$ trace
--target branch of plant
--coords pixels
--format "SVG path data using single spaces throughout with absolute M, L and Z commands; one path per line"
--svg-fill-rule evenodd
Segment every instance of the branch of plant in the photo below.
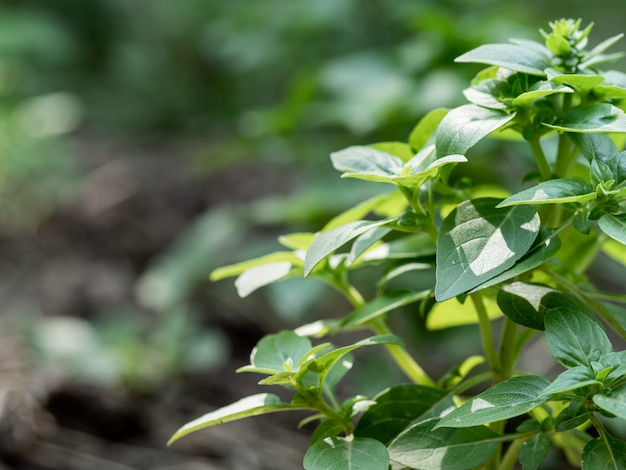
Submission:
M 491 369 L 495 372 L 494 381 L 497 383 L 501 369 L 500 360 L 494 346 L 493 339 L 493 335 L 491 321 L 488 316 L 484 303 L 482 295 L 478 292 L 470 295 L 473 304 L 479 319 L 479 326 L 483 348 L 486 357 Z

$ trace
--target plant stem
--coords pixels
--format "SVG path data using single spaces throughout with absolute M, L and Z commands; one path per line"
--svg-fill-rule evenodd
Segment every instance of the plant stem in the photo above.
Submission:
M 471 294 L 470 297 L 473 303 L 478 316 L 482 343 L 484 352 L 491 369 L 494 373 L 494 382 L 496 380 L 501 368 L 501 364 L 493 344 L 493 337 L 491 323 L 484 305 L 482 294 L 478 293 Z
M 500 354 L 501 368 L 498 381 L 507 380 L 510 376 L 517 360 L 516 336 L 517 334 L 517 324 L 508 317 L 505 316 L 500 344 Z
M 521 447 L 527 440 L 527 438 L 521 438 L 513 441 L 507 450 L 499 465 L 498 470 L 512 470 L 514 467 L 518 459 L 518 453 Z
M 540 139 L 537 137 L 528 141 L 534 157 L 540 172 L 543 180 L 547 180 L 551 178 L 552 174 L 552 171 L 540 143 Z
M 555 172 L 558 177 L 566 177 L 569 171 L 570 163 L 574 154 L 571 150 L 571 142 L 566 133 L 560 133 L 558 138 L 557 157 L 556 155 Z M 563 97 L 562 113 L 571 108 L 572 102 L 572 95 L 566 93 Z

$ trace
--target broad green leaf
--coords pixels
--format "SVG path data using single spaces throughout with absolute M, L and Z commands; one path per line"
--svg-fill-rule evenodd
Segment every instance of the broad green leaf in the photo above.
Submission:
M 489 80 L 485 80 L 464 90 L 463 93 L 466 99 L 473 104 L 490 109 L 503 110 L 509 109 L 509 106 L 503 100 L 505 97 L 505 93 L 502 89 L 503 82 L 498 79 L 493 79 Z
M 375 404 L 370 407 L 359 420 L 355 432 L 356 437 L 367 437 L 377 439 L 385 444 L 395 437 L 411 423 L 433 408 L 448 408 L 455 405 L 447 391 L 414 384 L 403 384 L 394 386 L 382 392 L 374 398 Z
M 323 232 L 319 233 L 307 251 L 304 262 L 304 275 L 308 276 L 318 263 L 339 248 L 353 239 L 370 230 L 390 223 L 396 221 L 399 217 L 373 221 L 366 221 L 366 220 L 351 222 L 342 226 Z
M 422 149 L 432 136 L 435 130 L 443 118 L 448 112 L 448 110 L 441 108 L 431 111 L 422 118 L 410 133 L 409 139 L 409 143 L 412 149 L 416 152 Z
M 186 435 L 201 429 L 215 425 L 253 416 L 281 411 L 305 409 L 305 408 L 292 405 L 281 401 L 279 397 L 273 394 L 263 393 L 246 397 L 230 405 L 226 406 L 204 415 L 186 424 L 182 427 L 172 436 L 168 442 L 169 445 Z
M 388 470 L 390 462 L 388 452 L 384 444 L 373 439 L 363 438 L 345 439 L 347 438 L 334 437 L 319 441 L 309 448 L 304 457 L 303 465 L 305 470 Z
M 388 154 L 395 156 L 399 158 L 405 162 L 411 159 L 414 155 L 413 151 L 408 143 L 400 142 L 379 142 L 381 143 L 370 144 L 370 147 L 380 150 Z
M 619 108 L 613 105 L 605 103 L 600 103 L 589 105 L 575 107 L 561 114 L 555 123 L 543 123 L 548 127 L 562 131 L 583 133 L 588 132 L 596 133 L 599 132 L 626 132 L 626 114 Z
M 619 152 L 615 144 L 607 134 L 594 134 L 568 133 L 569 138 L 572 140 L 579 149 L 585 158 L 590 162 L 594 159 L 598 159 L 605 160 Z
M 592 440 L 587 443 L 583 451 L 581 463 L 583 470 L 622 470 L 626 468 L 626 442 L 607 436 L 606 441 L 600 437 Z
M 417 292 L 411 291 L 399 291 L 379 296 L 353 311 L 342 323 L 343 328 L 351 328 L 363 325 L 376 319 L 390 311 L 418 301 L 428 297 L 431 293 L 431 290 Z
M 580 365 L 582 366 L 576 366 L 561 373 L 548 387 L 544 389 L 542 396 L 547 397 L 584 387 L 584 386 L 597 384 L 599 383 L 595 378 L 595 374 L 588 367 Z
M 529 91 L 521 94 L 512 100 L 512 105 L 518 107 L 527 107 L 536 100 L 543 97 L 559 93 L 574 93 L 573 89 L 567 86 L 559 85 L 551 82 L 541 81 L 533 85 Z
M 389 182 L 392 177 L 401 175 L 402 169 L 404 162 L 400 158 L 368 146 L 352 146 L 345 149 L 331 153 L 331 160 L 334 168 L 345 173 L 341 177 L 359 177 L 366 178 L 371 181 Z
M 459 302 L 456 297 L 435 304 L 428 314 L 426 322 L 427 329 L 431 331 L 449 328 L 457 326 L 472 324 L 478 323 L 478 317 L 475 308 L 471 302 L 467 301 L 463 303 Z M 495 300 L 485 296 L 484 303 L 489 319 L 495 319 L 501 317 L 502 313 L 498 307 Z
M 465 403 L 460 407 L 443 417 L 436 428 L 445 427 L 463 427 L 476 426 L 508 419 L 528 412 L 547 401 L 547 397 L 542 396 L 542 392 L 550 383 L 547 379 L 537 376 L 518 376 L 499 383 L 479 394 Z
M 543 299 L 550 294 L 559 294 L 559 292 L 546 286 L 529 284 L 519 282 L 515 282 L 504 286 L 498 291 L 497 300 L 498 305 L 504 314 L 520 325 L 539 330 L 544 330 L 544 317 L 546 308 L 543 304 Z
M 502 440 L 501 436 L 485 426 L 462 428 L 441 428 L 433 429 L 439 421 L 435 418 L 422 422 L 410 427 L 401 433 L 389 446 L 389 454 L 392 460 L 408 467 L 424 470 L 468 470 L 477 467 L 486 461 L 495 452 Z
M 549 233 L 545 233 L 543 237 L 541 230 L 538 238 L 535 242 L 534 246 L 511 268 L 507 270 L 475 288 L 470 293 L 495 285 L 516 277 L 540 266 L 554 256 L 558 251 L 561 246 L 560 240 Z
M 292 331 L 284 331 L 266 336 L 257 343 L 251 354 L 250 359 L 251 364 L 238 369 L 238 372 L 256 372 L 260 373 L 273 374 L 293 371 L 301 360 L 309 355 L 312 347 L 309 339 L 298 335 Z
M 352 246 L 347 262 L 348 265 L 352 265 L 359 257 L 379 241 L 391 231 L 391 229 L 383 226 L 384 227 L 378 227 L 363 234 L 356 238 Z
M 454 60 L 458 62 L 481 63 L 483 64 L 493 65 L 519 72 L 526 73 L 532 75 L 545 76 L 544 70 L 550 67 L 549 56 L 540 49 L 518 44 L 486 44 L 467 52 Z
M 571 74 L 556 74 L 554 75 L 549 73 L 548 76 L 550 81 L 559 85 L 564 85 L 575 88 L 585 94 L 592 90 L 604 81 L 604 77 L 597 75 Z
M 593 398 L 594 403 L 604 410 L 609 412 L 622 419 L 626 420 L 626 386 L 623 385 L 615 390 L 594 395 Z
M 615 215 L 611 214 L 604 214 L 598 221 L 598 225 L 603 232 L 610 236 L 610 237 L 624 245 L 626 244 L 626 214 Z
M 240 297 L 244 298 L 256 290 L 277 281 L 286 279 L 293 276 L 302 274 L 302 268 L 292 269 L 291 262 L 285 261 L 266 264 L 248 269 L 237 278 L 235 282 L 235 286 Z
M 537 470 L 546 458 L 551 447 L 551 441 L 549 436 L 543 432 L 531 437 L 531 438 L 523 444 L 518 453 L 519 460 L 522 466 L 522 470 Z
M 589 201 L 597 198 L 597 193 L 589 184 L 582 180 L 575 178 L 559 178 L 559 179 L 544 181 L 535 186 L 517 193 L 509 197 L 500 203 L 497 207 L 504 207 L 529 204 L 541 204 L 564 203 L 576 202 L 581 203 Z
M 551 354 L 558 362 L 568 368 L 582 365 L 592 369 L 591 362 L 597 362 L 605 355 L 612 351 L 612 346 L 601 326 L 583 313 L 566 307 L 558 307 L 548 311 L 545 317 L 545 326 L 547 343 Z
M 442 120 L 436 133 L 436 148 L 438 158 L 449 155 L 462 155 L 482 139 L 491 133 L 504 126 L 515 117 L 514 113 L 508 114 L 504 111 L 488 109 L 473 104 L 469 104 L 452 109 Z
M 402 207 L 406 206 L 406 199 L 400 193 L 395 192 L 378 195 L 366 200 L 331 219 L 323 228 L 322 232 L 328 231 L 340 227 L 349 223 L 359 221 L 363 219 L 370 213 L 378 213 L 377 209 L 390 203 L 393 204 L 396 199 L 403 204 L 399 207 L 394 207 L 393 214 L 401 212 Z
M 462 202 L 446 217 L 441 226 L 437 241 L 437 259 L 435 297 L 439 301 L 443 301 L 470 290 L 509 269 L 525 254 L 532 245 L 539 231 L 539 218 L 535 209 L 529 206 L 518 206 L 511 208 L 499 209 L 494 207 L 500 200 L 485 198 Z
M 264 256 L 234 264 L 218 268 L 211 273 L 210 278 L 213 281 L 217 281 L 225 278 L 239 275 L 250 269 L 265 265 L 279 263 L 288 263 L 289 265 L 302 266 L 304 261 L 292 252 L 276 252 Z

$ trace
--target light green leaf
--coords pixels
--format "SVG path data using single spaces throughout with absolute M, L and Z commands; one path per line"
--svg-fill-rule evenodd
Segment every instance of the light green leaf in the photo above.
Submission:
M 454 402 L 447 391 L 414 384 L 400 384 L 387 389 L 374 398 L 375 404 L 369 407 L 359 421 L 354 433 L 358 437 L 367 437 L 376 439 L 386 444 L 394 438 L 412 422 L 434 408 L 442 409 L 454 406 Z
M 319 441 L 309 448 L 305 455 L 303 464 L 305 470 L 388 470 L 390 462 L 388 452 L 384 444 L 374 439 L 362 438 L 349 439 L 337 437 L 333 437 Z
M 588 442 L 584 448 L 581 463 L 583 470 L 622 470 L 626 468 L 626 442 L 607 436 L 606 441 L 601 438 L 594 439 Z
M 537 376 L 517 376 L 495 385 L 466 402 L 460 407 L 442 418 L 436 428 L 445 427 L 464 427 L 475 426 L 500 421 L 521 415 L 528 412 L 547 401 L 547 397 L 542 396 L 542 392 L 550 383 L 547 379 Z
M 351 328 L 360 326 L 372 321 L 392 310 L 405 306 L 423 299 L 427 297 L 431 294 L 430 290 L 420 292 L 406 291 L 399 291 L 382 295 L 367 303 L 353 311 L 342 323 L 343 328 Z
M 328 231 L 340 227 L 349 223 L 359 221 L 365 218 L 368 214 L 376 212 L 376 209 L 389 203 L 396 199 L 401 200 L 403 204 L 402 207 L 406 206 L 406 199 L 402 195 L 395 192 L 378 195 L 364 201 L 334 217 L 326 224 L 322 230 L 322 232 Z M 398 210 L 394 211 L 395 214 L 403 210 L 398 206 Z
M 402 169 L 404 162 L 400 158 L 368 146 L 352 146 L 342 150 L 331 153 L 331 160 L 335 169 L 344 172 L 342 177 L 355 177 L 371 181 L 390 182 L 392 177 L 401 175 Z
M 545 181 L 528 189 L 524 190 L 509 197 L 500 203 L 497 207 L 504 207 L 528 204 L 540 204 L 563 203 L 576 202 L 581 203 L 589 201 L 597 198 L 597 194 L 589 184 L 582 180 L 575 178 L 560 178 L 558 179 Z
M 537 470 L 546 458 L 551 447 L 551 441 L 549 435 L 541 433 L 532 437 L 522 445 L 518 453 L 519 460 L 522 465 L 522 470 Z
M 572 93 L 575 91 L 568 86 L 560 85 L 551 82 L 541 81 L 533 85 L 530 91 L 518 95 L 512 102 L 512 106 L 523 107 L 528 107 L 533 102 L 540 98 L 554 94 L 561 93 Z
M 595 374 L 588 367 L 580 365 L 582 366 L 576 366 L 563 372 L 543 391 L 542 396 L 548 397 L 565 392 L 577 389 L 586 386 L 600 383 L 595 378 Z
M 348 257 L 347 265 L 351 265 L 364 253 L 378 243 L 385 236 L 391 231 L 391 229 L 383 226 L 384 227 L 378 227 L 361 235 L 355 239 Z
M 188 423 L 182 427 L 172 436 L 168 442 L 169 445 L 186 435 L 201 429 L 215 425 L 253 416 L 281 411 L 307 409 L 282 402 L 279 397 L 273 394 L 263 393 L 246 397 L 234 403 L 207 414 Z
M 286 261 L 282 262 L 270 263 L 254 267 L 247 270 L 238 277 L 235 282 L 235 286 L 240 297 L 244 298 L 256 290 L 277 281 L 286 279 L 293 276 L 302 274 L 302 269 L 300 268 L 293 270 L 291 262 Z
M 539 218 L 536 211 L 531 206 L 517 206 L 513 208 L 499 209 L 494 207 L 500 200 L 487 198 L 462 202 L 443 221 L 437 238 L 437 258 L 435 296 L 439 302 L 468 291 L 509 269 L 525 254 L 532 245 L 539 231 Z
M 435 130 L 443 118 L 448 112 L 448 110 L 441 108 L 431 111 L 422 118 L 410 133 L 409 139 L 409 143 L 412 149 L 416 152 L 422 149 L 432 136 Z
M 565 112 L 559 117 L 555 123 L 543 123 L 548 127 L 562 131 L 583 133 L 588 132 L 594 133 L 601 132 L 626 132 L 626 114 L 619 108 L 613 105 L 605 103 L 595 104 L 575 107 Z
M 626 244 L 626 214 L 615 215 L 611 214 L 604 214 L 598 221 L 598 225 L 603 232 L 610 236 L 610 237 L 624 245 Z
M 444 301 L 436 303 L 428 314 L 426 322 L 427 329 L 431 331 L 449 328 L 462 325 L 473 324 L 478 323 L 478 317 L 475 309 L 472 303 L 467 301 L 463 303 L 459 302 L 456 297 Z M 484 303 L 487 312 L 488 318 L 495 319 L 502 316 L 502 312 L 498 307 L 495 300 L 485 296 Z
M 548 311 L 545 318 L 546 338 L 550 352 L 557 361 L 568 368 L 583 365 L 592 370 L 591 362 L 597 362 L 605 355 L 612 351 L 612 346 L 601 326 L 583 313 L 566 307 L 558 307 Z
M 292 331 L 283 331 L 278 333 L 265 336 L 257 344 L 251 353 L 250 360 L 251 364 L 238 369 L 238 372 L 254 372 L 270 374 L 295 371 L 298 364 L 302 359 L 307 357 L 311 352 L 312 345 L 309 339 L 298 335 Z
M 564 85 L 575 88 L 583 93 L 587 93 L 603 82 L 604 82 L 605 78 L 599 75 L 571 74 L 561 74 L 557 72 L 555 75 L 549 74 L 549 80 L 554 83 L 560 85 Z
M 593 396 L 594 403 L 604 410 L 609 412 L 622 419 L 626 420 L 626 386 L 623 385 L 617 389 L 611 391 L 607 393 L 597 394 Z
M 370 144 L 369 146 L 376 149 L 399 158 L 405 162 L 411 159 L 414 155 L 413 151 L 408 143 L 400 142 L 379 142 L 381 143 Z
M 293 250 L 297 250 L 306 251 L 314 239 L 316 234 L 308 232 L 302 232 L 300 233 L 293 233 L 285 235 L 281 235 L 278 240 L 282 245 Z
M 288 263 L 289 265 L 302 266 L 304 261 L 292 252 L 277 252 L 249 260 L 215 269 L 210 276 L 211 281 L 217 281 L 228 277 L 237 276 L 252 268 L 270 264 L 281 263 Z
M 478 142 L 491 133 L 503 127 L 515 117 L 515 113 L 509 114 L 503 111 L 489 109 L 472 104 L 468 104 L 452 109 L 442 120 L 436 133 L 436 142 L 437 156 L 441 157 L 449 155 L 463 155 Z
M 401 433 L 389 446 L 389 455 L 393 461 L 411 468 L 417 468 L 423 470 L 468 470 L 477 467 L 489 459 L 496 450 L 502 440 L 501 436 L 484 426 L 461 428 L 441 428 L 433 429 L 440 420 L 436 418 L 422 422 L 410 427 Z
M 396 221 L 400 217 L 396 217 L 377 221 L 367 221 L 365 220 L 352 222 L 336 228 L 318 234 L 306 254 L 304 264 L 304 275 L 308 276 L 316 265 L 329 255 L 342 246 L 355 238 L 368 231 L 373 229 Z
M 545 71 L 550 65 L 549 56 L 540 49 L 518 44 L 486 44 L 472 50 L 455 59 L 456 62 L 460 62 L 479 63 L 498 66 L 509 69 L 514 71 L 526 73 L 532 75 L 545 76 Z

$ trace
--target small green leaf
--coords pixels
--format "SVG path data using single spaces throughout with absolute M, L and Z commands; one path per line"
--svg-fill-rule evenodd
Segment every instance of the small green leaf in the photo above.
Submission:
M 596 133 L 599 132 L 626 132 L 626 114 L 619 108 L 613 105 L 605 103 L 591 104 L 593 105 L 579 106 L 571 109 L 565 112 L 559 117 L 555 123 L 543 123 L 548 127 L 562 131 L 583 133 L 588 132 Z
M 441 108 L 431 111 L 422 118 L 414 128 L 410 134 L 409 139 L 409 143 L 412 149 L 416 152 L 422 149 L 431 138 L 435 130 L 441 121 L 448 112 L 446 109 Z
M 322 232 L 328 231 L 340 227 L 349 223 L 359 221 L 365 218 L 369 213 L 378 213 L 378 209 L 389 204 L 396 206 L 395 201 L 401 201 L 401 205 L 393 208 L 392 213 L 402 212 L 402 208 L 406 206 L 406 199 L 396 191 L 395 192 L 380 195 L 370 198 L 332 218 L 323 228 Z M 306 248 L 307 250 L 313 240 L 310 241 Z
M 423 470 L 468 470 L 477 467 L 490 458 L 502 441 L 502 437 L 485 426 L 470 427 L 458 429 L 454 428 L 440 428 L 434 429 L 439 420 L 435 418 L 413 425 L 404 431 L 393 440 L 388 449 L 391 460 L 410 468 L 417 468 Z
M 289 278 L 302 273 L 302 268 L 292 269 L 292 263 L 288 261 L 280 262 L 270 263 L 254 267 L 247 270 L 238 277 L 235 282 L 235 286 L 240 297 L 244 298 L 260 288 L 275 282 Z
M 282 402 L 279 397 L 273 394 L 263 393 L 244 398 L 234 403 L 207 414 L 188 423 L 182 427 L 172 436 L 168 442 L 169 445 L 186 435 L 204 428 L 240 419 L 274 412 L 292 410 L 307 409 Z
M 381 143 L 370 144 L 369 146 L 376 149 L 397 157 L 405 162 L 411 159 L 415 155 L 408 143 L 400 142 L 379 142 Z
M 544 317 L 546 308 L 543 304 L 543 299 L 552 294 L 558 295 L 559 292 L 551 288 L 539 285 L 528 284 L 520 282 L 504 285 L 498 293 L 497 298 L 498 305 L 503 313 L 520 325 L 539 330 L 544 330 Z
M 365 469 L 372 470 L 388 470 L 390 462 L 388 452 L 384 444 L 373 439 L 363 438 L 357 438 L 351 439 L 336 437 L 319 441 L 309 448 L 304 457 L 303 465 L 305 470 L 361 470 Z
M 582 312 L 565 307 L 558 307 L 548 311 L 545 318 L 546 338 L 550 352 L 557 361 L 568 368 L 580 365 L 592 369 L 591 362 L 597 362 L 605 355 L 612 351 L 612 346 L 601 326 Z
M 303 260 L 297 256 L 292 252 L 286 252 L 276 252 L 250 260 L 218 268 L 211 273 L 210 278 L 213 281 L 217 281 L 228 277 L 237 276 L 252 268 L 275 263 L 287 263 L 291 265 L 302 266 Z
M 582 180 L 575 178 L 560 178 L 558 179 L 545 181 L 528 189 L 524 190 L 509 197 L 500 203 L 497 207 L 504 207 L 529 204 L 543 204 L 576 202 L 583 203 L 597 198 L 597 193 L 589 184 Z
M 238 372 L 254 372 L 272 374 L 294 371 L 300 361 L 310 354 L 312 346 L 309 339 L 298 335 L 292 331 L 284 331 L 266 336 L 257 343 L 250 356 L 251 365 L 238 369 Z
M 619 380 L 626 377 L 626 351 L 622 351 L 618 352 L 612 352 L 606 355 L 601 358 L 600 363 L 604 366 L 612 368 L 611 372 L 608 373 L 607 380 L 610 381 Z
M 580 365 L 582 366 L 576 366 L 563 372 L 543 391 L 542 396 L 547 397 L 584 387 L 584 386 L 597 384 L 599 383 L 595 378 L 595 374 L 588 367 Z
M 604 410 L 609 412 L 622 419 L 626 420 L 626 386 L 622 385 L 622 386 L 609 392 L 594 395 L 593 400 L 595 404 Z
M 537 470 L 546 458 L 551 447 L 551 441 L 549 436 L 543 432 L 532 437 L 522 445 L 518 453 L 519 460 L 522 466 L 522 470 Z
M 462 406 L 443 417 L 437 427 L 463 427 L 476 426 L 508 419 L 528 412 L 547 401 L 547 397 L 542 396 L 542 392 L 550 383 L 547 379 L 537 376 L 517 376 L 495 385 L 466 402 Z
M 607 436 L 606 441 L 601 438 L 594 439 L 588 442 L 584 448 L 581 463 L 583 470 L 622 470 L 626 468 L 626 442 Z
M 541 81 L 533 85 L 529 91 L 521 94 L 512 100 L 512 105 L 518 107 L 528 107 L 535 101 L 540 98 L 554 94 L 563 93 L 574 93 L 573 89 L 567 86 L 559 85 L 551 82 Z
M 359 257 L 376 244 L 384 237 L 391 231 L 391 228 L 385 227 L 384 226 L 375 228 L 374 229 L 364 233 L 355 239 L 347 260 L 347 265 L 352 265 Z
M 361 177 L 366 178 L 371 181 L 389 182 L 392 177 L 400 175 L 404 162 L 400 158 L 368 146 L 352 146 L 340 151 L 331 153 L 331 160 L 334 168 L 345 173 L 341 177 Z
M 435 297 L 439 302 L 466 292 L 511 268 L 531 247 L 539 231 L 539 218 L 534 208 L 527 206 L 520 206 L 500 210 L 494 207 L 500 200 L 485 198 L 462 202 L 443 220 L 437 241 L 437 259 Z
M 280 236 L 278 239 L 279 243 L 284 246 L 293 250 L 297 250 L 306 251 L 314 239 L 316 235 L 314 233 L 304 232 L 299 233 L 292 233 L 285 235 Z M 361 216 L 356 219 L 362 218 Z
M 598 221 L 598 225 L 603 232 L 622 244 L 626 244 L 626 214 L 615 215 L 611 214 L 604 214 Z
M 522 72 L 532 75 L 545 76 L 545 70 L 550 66 L 549 55 L 540 48 L 530 47 L 519 44 L 486 44 L 472 50 L 455 59 L 456 62 L 460 62 L 479 63 L 498 66 L 518 72 Z
M 503 111 L 487 109 L 473 104 L 469 104 L 452 109 L 442 120 L 436 133 L 436 142 L 437 156 L 441 157 L 449 155 L 463 155 L 478 142 L 489 134 L 503 127 L 515 117 L 515 113 L 509 114 Z
M 363 325 L 376 319 L 390 311 L 421 300 L 431 295 L 431 290 L 417 292 L 411 291 L 399 291 L 386 294 L 378 297 L 353 311 L 342 323 L 343 328 L 351 328 Z
M 319 233 L 309 248 L 306 254 L 304 264 L 304 275 L 308 276 L 315 267 L 326 257 L 345 244 L 364 233 L 368 231 L 396 221 L 400 217 L 396 217 L 377 221 L 367 221 L 365 220 L 352 222 L 325 232 Z
M 564 85 L 575 88 L 583 93 L 587 93 L 603 82 L 605 81 L 604 77 L 597 75 L 571 74 L 559 74 L 555 75 L 548 74 L 550 81 L 559 85 Z

